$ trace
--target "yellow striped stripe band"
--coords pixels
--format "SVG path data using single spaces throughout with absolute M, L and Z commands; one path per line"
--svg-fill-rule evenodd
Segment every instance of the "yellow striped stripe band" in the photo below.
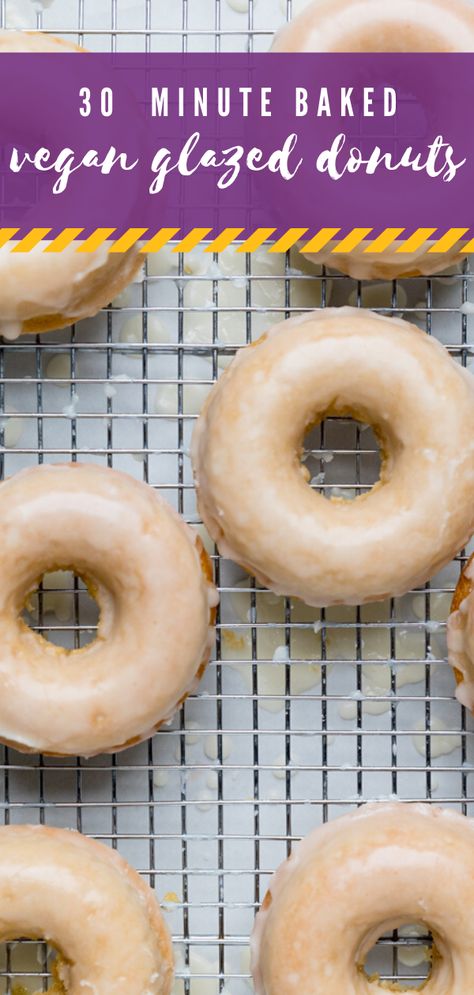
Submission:
M 137 246 L 142 254 L 155 253 L 172 241 L 174 253 L 187 253 L 201 244 L 207 253 L 219 253 L 234 243 L 238 253 L 253 253 L 264 244 L 270 253 L 284 253 L 296 245 L 302 253 L 317 253 L 327 249 L 333 255 L 362 251 L 369 254 L 382 254 L 393 247 L 400 255 L 422 251 L 441 254 L 458 247 L 460 252 L 466 254 L 474 252 L 474 230 L 455 227 L 445 230 L 434 228 L 420 228 L 410 232 L 405 228 L 387 228 L 375 234 L 373 228 L 356 228 L 343 232 L 341 228 L 324 228 L 311 232 L 307 228 L 295 227 L 279 233 L 276 228 L 260 227 L 249 233 L 240 228 L 229 227 L 222 230 L 200 227 L 187 231 L 178 227 L 161 229 L 131 228 L 114 238 L 117 228 L 99 228 L 83 239 L 84 228 L 66 228 L 50 239 L 51 228 L 35 228 L 18 238 L 20 228 L 0 228 L 0 248 L 10 245 L 11 251 L 24 254 L 40 247 L 44 252 L 59 253 L 77 241 L 77 252 L 91 253 L 107 243 L 109 253 L 124 253 Z

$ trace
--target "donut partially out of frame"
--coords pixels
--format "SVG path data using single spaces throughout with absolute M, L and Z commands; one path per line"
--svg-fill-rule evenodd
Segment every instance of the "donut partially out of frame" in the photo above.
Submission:
M 380 995 L 401 989 L 367 976 L 363 970 L 366 956 L 381 936 L 403 926 L 420 923 L 434 939 L 431 975 L 423 987 L 425 995 L 471 995 L 474 975 L 474 927 L 472 917 L 465 912 L 474 904 L 474 822 L 454 812 L 419 804 L 366 805 L 354 813 L 320 827 L 295 847 L 292 857 L 275 872 L 255 924 L 252 940 L 252 971 L 257 995 Z
M 0 829 L 0 942 L 26 938 L 48 941 L 60 955 L 52 967 L 57 980 L 51 992 L 66 992 L 70 995 L 155 995 L 170 995 L 174 973 L 171 940 L 158 905 L 150 888 L 116 851 L 72 831 L 40 826 L 11 825 Z
M 80 241 L 76 241 L 57 254 L 44 252 L 49 242 L 43 241 L 29 253 L 11 253 L 16 241 L 11 240 L 0 248 L 0 335 L 9 340 L 13 340 L 23 333 L 40 333 L 64 327 L 82 319 L 93 316 L 122 292 L 138 272 L 144 260 L 137 246 L 124 253 L 109 253 L 110 241 L 91 253 L 79 253 Z M 79 47 L 46 34 L 0 31 L 0 55 L 10 52 L 83 52 Z
M 468 0 L 314 0 L 304 11 L 276 34 L 272 47 L 275 52 L 474 52 L 474 8 Z M 365 241 L 350 253 L 334 252 L 336 242 L 329 243 L 324 250 L 308 257 L 319 265 L 324 264 L 360 280 L 395 278 L 404 275 L 428 275 L 443 271 L 464 257 L 459 243 L 445 253 L 429 253 L 429 242 L 413 253 L 398 253 L 401 243 L 397 240 L 382 253 L 373 256 L 367 251 L 369 244 Z

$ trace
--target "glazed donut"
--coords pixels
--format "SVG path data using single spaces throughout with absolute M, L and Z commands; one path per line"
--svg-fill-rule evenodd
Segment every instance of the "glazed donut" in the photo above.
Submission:
M 0 627 L 2 634 L 0 654 L 0 740 L 22 751 L 62 755 L 91 755 L 118 750 L 147 738 L 169 717 L 196 685 L 209 659 L 217 599 L 210 563 L 199 538 L 152 488 L 122 473 L 91 464 L 45 465 L 20 472 L 0 485 Z M 97 639 L 77 651 L 66 650 L 45 640 L 22 621 L 20 615 L 26 600 L 46 571 L 72 568 L 84 581 L 101 608 Z
M 153 892 L 117 852 L 73 831 L 39 826 L 10 826 L 0 828 L 0 942 L 22 938 L 44 939 L 56 949 L 59 955 L 54 970 L 61 992 L 78 995 L 169 995 L 173 982 L 173 958 L 171 941 Z
M 109 254 L 110 241 L 92 253 L 78 253 L 79 240 L 59 253 L 47 254 L 43 251 L 49 243 L 46 239 L 28 254 L 12 254 L 11 248 L 17 243 L 12 240 L 0 248 L 0 335 L 9 340 L 16 339 L 21 333 L 40 333 L 60 328 L 94 315 L 114 298 L 131 282 L 143 263 L 138 247 L 121 254 Z M 81 48 L 45 34 L 0 31 L 0 55 L 5 52 L 52 52 L 60 50 L 81 52 Z
M 364 806 L 355 813 L 318 828 L 297 846 L 290 859 L 275 872 L 255 924 L 252 940 L 252 971 L 257 995 L 381 995 L 390 987 L 364 975 L 364 960 L 378 938 L 387 932 L 419 921 L 433 934 L 435 949 L 431 974 L 423 990 L 426 995 L 471 995 L 474 972 L 474 928 L 471 916 L 465 913 L 474 903 L 474 823 L 459 814 L 425 805 L 393 804 Z
M 408 322 L 357 309 L 326 309 L 278 324 L 253 345 L 242 349 L 208 396 L 193 435 L 192 455 L 200 515 L 223 556 L 233 559 L 275 593 L 295 596 L 314 606 L 363 603 L 402 594 L 426 581 L 454 556 L 474 531 L 474 378 L 452 360 L 442 345 Z M 350 501 L 339 498 L 328 500 L 308 486 L 308 471 L 301 462 L 303 436 L 327 415 L 350 417 L 372 425 L 380 441 L 382 462 L 379 481 L 370 492 Z
M 447 626 L 448 661 L 454 670 L 457 683 L 456 696 L 460 702 L 472 712 L 474 712 L 474 565 L 474 553 L 466 565 L 460 577 L 454 594 Z
M 315 0 L 297 17 L 277 33 L 271 49 L 275 52 L 474 52 L 474 7 L 466 0 Z M 336 243 L 332 242 L 321 252 L 307 256 L 318 264 L 324 264 L 359 280 L 395 278 L 404 275 L 427 275 L 442 271 L 463 258 L 462 248 L 459 242 L 451 251 L 439 254 L 429 254 L 429 243 L 413 254 L 396 254 L 401 242 L 396 242 L 382 254 L 374 256 L 365 253 L 369 243 L 364 242 L 350 254 L 333 252 Z

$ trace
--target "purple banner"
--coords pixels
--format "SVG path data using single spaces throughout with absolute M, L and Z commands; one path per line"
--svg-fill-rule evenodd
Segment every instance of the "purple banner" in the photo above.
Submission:
M 96 228 L 241 228 L 337 227 L 346 230 L 354 228 L 474 227 L 474 54 L 185 54 L 7 54 L 0 55 L 1 185 L 0 221 L 4 227 L 61 229 L 65 227 Z

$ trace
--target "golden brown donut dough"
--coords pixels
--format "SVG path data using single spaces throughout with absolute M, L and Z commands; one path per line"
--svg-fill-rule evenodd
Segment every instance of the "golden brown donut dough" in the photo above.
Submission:
M 463 569 L 454 594 L 447 626 L 448 661 L 453 668 L 457 683 L 456 696 L 460 702 L 472 712 L 474 712 L 474 562 L 474 553 Z
M 133 279 L 144 261 L 137 247 L 123 254 L 109 254 L 110 242 L 91 254 L 77 254 L 77 241 L 60 253 L 49 255 L 42 251 L 48 242 L 44 241 L 29 254 L 11 254 L 12 242 L 0 248 L 0 335 L 13 340 L 23 333 L 44 332 L 63 327 L 95 314 L 121 292 Z M 0 52 L 22 52 L 83 51 L 76 46 L 45 34 L 2 31 L 0 35 Z
M 315 0 L 299 16 L 278 32 L 273 42 L 272 51 L 278 52 L 474 52 L 474 7 L 466 0 Z M 443 271 L 455 262 L 463 258 L 458 246 L 443 254 L 428 254 L 426 246 L 411 254 L 396 254 L 400 242 L 394 242 L 390 248 L 376 256 L 363 253 L 368 243 L 364 242 L 350 254 L 332 253 L 336 242 L 331 242 L 323 251 L 307 256 L 317 263 L 326 265 L 360 280 L 395 278 L 402 275 L 428 275 Z

